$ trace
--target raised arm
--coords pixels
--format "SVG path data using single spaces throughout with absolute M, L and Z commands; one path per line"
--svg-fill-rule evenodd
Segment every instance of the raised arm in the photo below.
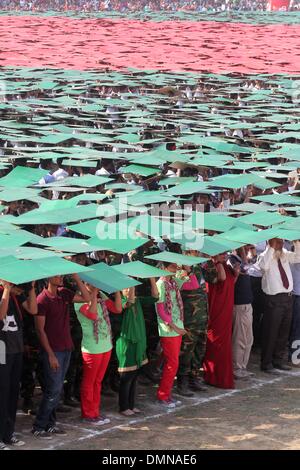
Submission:
M 83 282 L 81 280 L 78 275 L 79 274 L 73 274 L 72 276 L 76 283 L 79 291 L 80 291 L 80 295 L 78 294 L 75 295 L 73 299 L 73 303 L 75 303 L 90 302 L 91 298 L 91 296 L 87 288 Z
M 270 269 L 271 263 L 272 260 L 275 252 L 275 250 L 271 244 L 271 239 L 269 243 L 267 246 L 267 247 L 264 252 L 259 255 L 257 263 L 259 267 L 262 271 L 267 271 Z
M 5 281 L 1 281 L 3 288 L 3 292 L 2 297 L 0 303 L 0 321 L 1 321 L 5 318 L 7 314 L 10 296 L 10 292 L 13 285 L 10 283 Z
M 110 299 L 107 299 L 106 301 L 106 305 L 109 311 L 113 313 L 118 314 L 122 313 L 123 308 L 122 303 L 122 301 L 121 292 L 116 292 L 114 301 Z
M 293 252 L 288 251 L 287 254 L 288 259 L 289 263 L 293 264 L 296 263 L 300 263 L 300 241 L 298 240 L 294 242 L 294 245 L 295 251 Z
M 215 266 L 216 267 L 217 277 L 217 282 L 224 282 L 226 279 L 226 273 L 223 264 L 221 262 L 217 262 Z
M 38 312 L 37 300 L 36 296 L 35 285 L 35 281 L 33 281 L 32 284 L 32 286 L 29 292 L 28 297 L 22 304 L 23 308 L 30 314 L 32 315 L 36 315 Z

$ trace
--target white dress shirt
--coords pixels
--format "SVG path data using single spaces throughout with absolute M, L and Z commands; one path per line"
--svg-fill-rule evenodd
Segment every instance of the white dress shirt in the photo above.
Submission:
M 259 257 L 257 262 L 262 272 L 262 289 L 265 294 L 270 295 L 276 295 L 280 293 L 288 293 L 293 291 L 293 280 L 290 263 L 300 263 L 300 242 L 295 242 L 295 252 L 287 251 L 284 247 L 280 258 L 282 266 L 287 276 L 289 283 L 289 287 L 286 289 L 283 285 L 278 265 L 278 261 L 275 256 L 275 250 L 268 245 L 264 252 Z

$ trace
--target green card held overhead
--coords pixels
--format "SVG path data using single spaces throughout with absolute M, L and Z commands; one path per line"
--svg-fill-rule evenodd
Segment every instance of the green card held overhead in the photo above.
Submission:
M 4 258 L 0 258 L 0 279 L 16 284 L 20 284 L 25 282 L 29 282 L 33 280 L 44 279 L 57 275 L 63 275 L 75 273 L 81 273 L 90 271 L 90 269 L 76 263 L 71 262 L 56 256 L 50 257 L 45 260 L 43 259 L 19 260 L 12 256 Z
M 99 263 L 92 266 L 92 270 L 88 272 L 79 274 L 82 280 L 100 289 L 109 294 L 114 292 L 121 291 L 124 289 L 136 286 L 141 284 L 137 281 L 121 273 L 104 263 Z
M 118 272 L 132 277 L 140 278 L 145 279 L 143 278 L 159 277 L 169 275 L 172 273 L 166 273 L 166 271 L 157 268 L 139 261 L 134 261 L 132 262 L 125 263 L 118 265 L 114 265 L 111 267 Z
M 191 266 L 193 265 L 202 263 L 207 261 L 207 258 L 184 255 L 167 251 L 165 251 L 160 253 L 152 255 L 145 256 L 145 258 L 163 262 L 172 263 L 174 263 L 180 265 L 186 265 Z

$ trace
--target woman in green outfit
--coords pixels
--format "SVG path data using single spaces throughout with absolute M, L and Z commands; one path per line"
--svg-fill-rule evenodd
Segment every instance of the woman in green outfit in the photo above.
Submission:
M 156 302 L 158 298 L 158 294 L 155 279 L 150 277 L 151 287 L 151 296 L 147 297 L 136 297 L 135 291 L 134 287 L 124 290 L 122 298 L 124 309 L 120 335 L 116 342 L 116 353 L 118 358 L 120 379 L 119 402 L 120 413 L 126 416 L 130 416 L 140 412 L 135 406 L 136 383 L 139 369 L 148 362 L 146 354 L 146 335 L 145 322 L 142 307 L 143 305 Z
M 91 296 L 91 301 L 85 304 L 79 305 L 76 311 L 77 316 L 82 328 L 82 347 L 83 369 L 83 376 L 81 386 L 81 407 L 83 420 L 98 425 L 108 424 L 110 420 L 102 415 L 100 415 L 100 406 L 102 382 L 111 356 L 112 344 L 112 336 L 109 313 L 121 314 L 122 310 L 121 292 L 116 292 L 114 301 L 111 300 L 96 287 L 87 284 L 87 288 Z

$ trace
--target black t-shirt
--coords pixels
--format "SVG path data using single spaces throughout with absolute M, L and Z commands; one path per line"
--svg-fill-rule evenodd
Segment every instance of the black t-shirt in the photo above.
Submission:
M 6 354 L 18 353 L 23 352 L 24 347 L 23 342 L 23 330 L 21 314 L 21 305 L 26 299 L 25 295 L 21 295 L 15 297 L 18 303 L 19 307 L 18 309 L 14 300 L 11 295 L 10 297 L 7 314 L 5 318 L 0 322 L 0 341 L 4 342 L 5 346 Z M 0 299 L 2 298 L 3 290 L 0 290 Z
M 253 298 L 251 282 L 250 276 L 247 274 L 240 274 L 237 280 L 235 285 L 234 298 L 234 304 L 237 305 L 251 304 L 253 302 Z

